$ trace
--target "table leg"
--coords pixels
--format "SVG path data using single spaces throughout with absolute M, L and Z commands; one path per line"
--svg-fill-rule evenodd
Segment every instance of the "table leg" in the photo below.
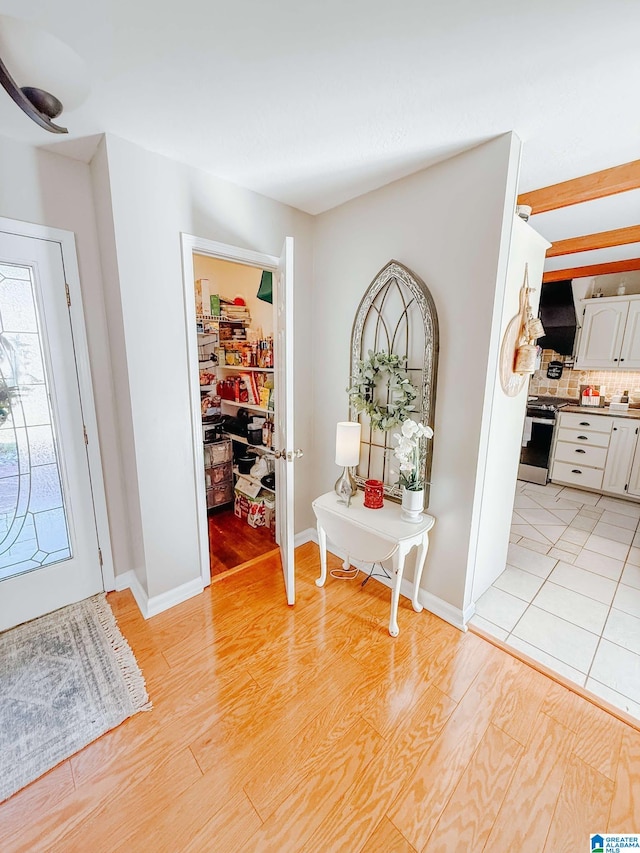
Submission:
M 418 599 L 420 583 L 423 570 L 425 563 L 429 545 L 429 538 L 428 533 L 425 533 L 417 551 L 415 573 L 412 601 L 412 605 L 415 612 L 422 612 L 423 606 Z
M 319 578 L 317 578 L 315 582 L 316 586 L 321 587 L 325 584 L 327 573 L 326 548 L 326 533 L 318 521 L 317 528 L 318 539 L 319 545 L 320 557 L 321 573 Z
M 391 604 L 389 627 L 389 634 L 393 637 L 397 637 L 399 633 L 399 628 L 397 620 L 397 615 L 399 600 L 399 596 L 403 573 L 406 554 L 401 545 L 395 552 L 393 556 L 393 568 L 395 575 L 395 581 L 392 589 Z

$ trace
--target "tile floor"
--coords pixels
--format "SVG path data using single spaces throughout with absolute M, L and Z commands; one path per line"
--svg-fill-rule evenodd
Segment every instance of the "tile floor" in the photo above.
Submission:
M 470 622 L 634 716 L 640 719 L 640 504 L 550 484 L 543 486 L 519 481 L 515 499 L 507 564 L 505 570 L 476 603 L 476 614 Z

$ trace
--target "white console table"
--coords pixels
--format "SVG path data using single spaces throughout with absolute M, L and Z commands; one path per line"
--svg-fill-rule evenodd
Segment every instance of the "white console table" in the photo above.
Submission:
M 436 520 L 431 516 L 423 513 L 423 520 L 415 524 L 402 520 L 400 504 L 385 500 L 383 508 L 371 509 L 364 506 L 363 492 L 359 491 L 352 499 L 349 507 L 340 501 L 333 490 L 317 498 L 312 505 L 316 516 L 321 566 L 321 575 L 316 581 L 317 586 L 322 587 L 327 579 L 326 548 L 327 537 L 339 549 L 346 552 L 345 568 L 348 568 L 350 557 L 369 563 L 381 562 L 391 558 L 395 577 L 393 581 L 389 630 L 391 636 L 396 637 L 399 633 L 397 614 L 400 589 L 406 556 L 414 546 L 418 548 L 412 602 L 415 611 L 419 612 L 424 608 L 418 599 L 419 586 L 428 549 L 429 533 Z

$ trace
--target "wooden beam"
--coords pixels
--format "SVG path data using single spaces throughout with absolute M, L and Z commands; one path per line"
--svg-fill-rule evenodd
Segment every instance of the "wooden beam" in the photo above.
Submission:
M 555 257 L 575 253 L 606 248 L 633 243 L 640 242 L 640 224 L 598 233 L 565 239 L 555 242 L 547 252 L 546 257 Z
M 640 270 L 640 258 L 632 259 L 580 267 L 549 271 L 545 272 L 543 276 L 543 283 L 566 280 L 576 278 L 589 277 Z
M 519 195 L 517 203 L 531 206 L 533 215 L 639 188 L 640 184 L 640 159 L 624 164 Z

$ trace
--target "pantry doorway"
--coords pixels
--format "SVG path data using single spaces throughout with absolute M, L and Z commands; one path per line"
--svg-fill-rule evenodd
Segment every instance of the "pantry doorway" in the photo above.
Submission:
M 281 259 L 188 235 L 182 235 L 184 295 L 187 330 L 194 470 L 202 579 L 205 585 L 228 570 L 249 566 L 251 562 L 279 548 L 288 604 L 296 602 L 293 544 L 293 463 L 297 453 L 293 451 L 293 411 L 292 298 L 293 240 L 287 237 Z

